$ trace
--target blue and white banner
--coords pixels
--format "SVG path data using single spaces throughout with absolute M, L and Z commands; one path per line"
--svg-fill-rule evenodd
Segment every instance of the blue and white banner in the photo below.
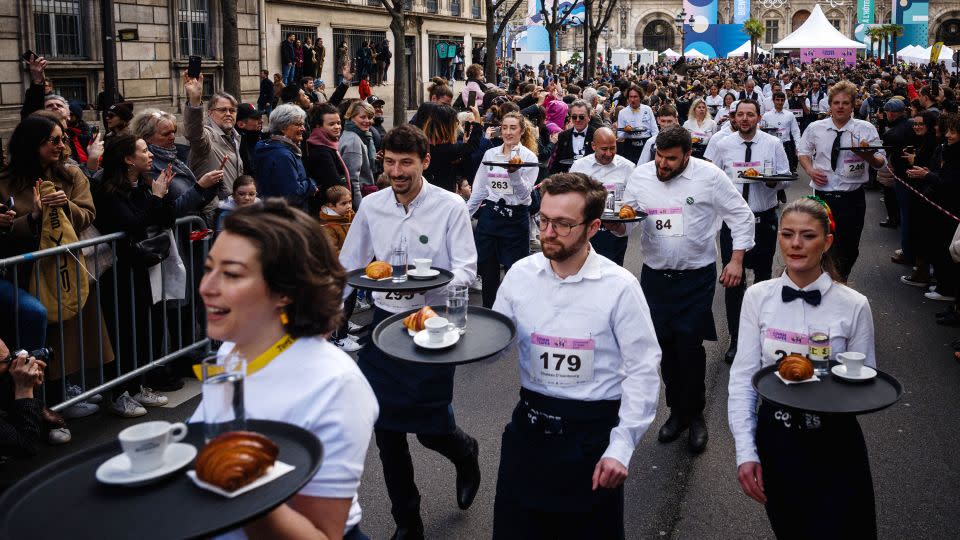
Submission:
M 734 0 L 733 24 L 744 24 L 750 17 L 750 0 Z

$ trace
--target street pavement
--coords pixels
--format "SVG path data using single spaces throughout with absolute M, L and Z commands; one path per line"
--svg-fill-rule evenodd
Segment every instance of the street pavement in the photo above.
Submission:
M 950 343 L 960 332 L 934 324 L 934 314 L 949 304 L 924 299 L 921 289 L 901 285 L 897 278 L 910 269 L 890 263 L 890 255 L 899 245 L 898 231 L 876 226 L 884 216 L 879 192 L 867 192 L 868 208 L 859 261 L 853 271 L 850 285 L 868 296 L 874 316 L 879 367 L 900 379 L 906 391 L 899 403 L 881 412 L 861 417 L 873 471 L 880 539 L 933 539 L 958 537 L 957 506 L 960 495 L 960 422 L 953 413 L 960 410 L 960 365 L 953 360 Z M 734 445 L 726 420 L 728 366 L 721 360 L 728 343 L 721 292 L 718 288 L 713 307 L 720 341 L 707 343 L 707 421 L 711 438 L 705 453 L 695 457 L 686 449 L 685 436 L 667 446 L 656 442 L 656 432 L 668 415 L 662 396 L 655 421 L 636 449 L 625 486 L 625 518 L 627 538 L 722 539 L 774 538 L 763 508 L 741 493 L 736 477 Z M 462 366 L 457 370 L 454 406 L 459 426 L 479 440 L 483 483 L 472 507 L 464 512 L 456 507 L 454 466 L 444 458 L 422 447 L 413 436 L 409 437 L 428 539 L 482 539 L 490 537 L 501 433 L 516 403 L 519 384 L 516 354 L 491 362 Z M 75 440 L 69 446 L 46 449 L 31 463 L 9 463 L 0 469 L 0 487 L 14 481 L 25 473 L 64 454 L 112 439 L 119 430 L 138 421 L 100 415 L 71 422 Z M 359 495 L 363 511 L 362 529 L 374 540 L 389 538 L 394 528 L 375 442 L 371 442 Z M 196 397 L 175 409 L 152 409 L 147 419 L 185 420 L 197 406 Z M 824 519 L 843 508 L 823 508 L 813 499 L 808 507 L 797 509 L 797 519 Z M 626 267 L 637 274 L 642 264 L 636 236 L 630 242 Z M 788 191 L 791 200 L 811 192 L 804 179 Z M 822 460 L 845 459 L 843 455 L 823 455 Z M 778 259 L 775 273 L 783 266 Z M 357 318 L 367 320 L 369 312 Z

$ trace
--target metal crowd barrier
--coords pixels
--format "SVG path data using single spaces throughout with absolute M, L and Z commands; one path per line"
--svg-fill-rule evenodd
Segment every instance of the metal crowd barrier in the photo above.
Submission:
M 57 412 L 104 391 L 115 387 L 196 350 L 211 351 L 211 342 L 205 335 L 205 317 L 197 317 L 197 269 L 203 266 L 212 236 L 201 238 L 201 253 L 195 256 L 194 241 L 190 239 L 190 233 L 207 229 L 205 222 L 198 216 L 188 216 L 176 220 L 173 230 L 175 244 L 186 269 L 185 297 L 182 301 L 160 300 L 163 322 L 163 335 L 155 336 L 151 333 L 146 336 L 151 357 L 147 359 L 133 358 L 133 368 L 124 372 L 121 364 L 129 365 L 129 361 L 121 358 L 120 323 L 132 325 L 132 351 L 136 352 L 138 343 L 135 306 L 129 306 L 134 320 L 120 321 L 117 272 L 112 272 L 110 283 L 101 283 L 101 264 L 99 246 L 109 245 L 111 249 L 110 266 L 116 268 L 118 242 L 126 238 L 126 233 L 114 233 L 0 260 L 0 276 L 7 268 L 7 280 L 13 283 L 13 343 L 6 343 L 11 351 L 22 348 L 19 316 L 21 289 L 28 290 L 27 286 L 21 287 L 18 266 L 24 263 L 33 263 L 34 280 L 40 282 L 40 270 L 37 261 L 54 257 L 59 269 L 67 258 L 85 257 L 82 253 L 83 248 L 93 248 L 93 254 L 86 256 L 86 262 L 92 262 L 85 275 L 82 271 L 75 272 L 77 283 L 75 287 L 78 307 L 76 321 L 79 328 L 77 343 L 67 343 L 64 336 L 63 305 L 61 273 L 57 272 L 57 304 L 58 322 L 49 324 L 45 346 L 55 342 L 53 358 L 47 362 L 59 362 L 61 376 L 59 382 L 62 397 L 67 398 L 67 375 L 78 380 L 69 381 L 85 389 L 79 394 L 49 407 Z M 85 339 L 97 339 L 97 386 L 87 387 Z M 104 361 L 103 328 L 112 323 L 115 377 L 107 381 Z M 100 296 L 100 286 L 113 288 L 113 321 L 105 321 Z M 68 375 L 63 352 L 70 348 L 79 351 L 79 371 Z M 84 307 L 91 302 L 96 303 L 95 337 L 90 327 L 83 325 Z M 197 319 L 190 326 L 190 336 L 184 336 L 182 307 L 189 306 L 189 314 Z M 90 281 L 86 303 L 81 302 L 81 279 Z M 162 340 L 162 354 L 154 359 L 154 339 Z M 132 268 L 130 272 L 130 303 L 136 302 Z M 175 328 L 168 324 L 168 310 L 176 310 Z M 147 328 L 153 328 L 152 309 L 147 309 Z M 49 335 L 51 331 L 58 332 L 58 339 L 54 342 Z M 161 298 L 165 298 L 166 290 L 161 279 Z M 45 379 L 42 396 L 45 400 L 48 383 Z

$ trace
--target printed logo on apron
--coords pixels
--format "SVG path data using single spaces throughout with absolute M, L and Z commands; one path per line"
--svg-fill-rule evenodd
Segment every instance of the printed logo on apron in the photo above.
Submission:
M 546 336 L 533 332 L 530 339 L 530 356 L 528 370 L 532 379 L 541 384 L 551 386 L 569 386 L 591 382 L 594 378 L 594 355 L 595 343 L 593 339 L 586 339 Z

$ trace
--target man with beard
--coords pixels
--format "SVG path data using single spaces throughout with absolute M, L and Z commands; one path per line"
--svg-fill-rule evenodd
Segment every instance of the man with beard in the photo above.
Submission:
M 754 246 L 754 218 L 746 202 L 721 169 L 703 160 L 691 157 L 691 136 L 685 128 L 674 126 L 658 133 L 655 161 L 637 167 L 627 182 L 623 203 L 648 214 L 648 218 L 642 222 L 641 247 L 645 259 L 640 282 L 649 303 L 658 341 L 662 350 L 662 372 L 670 415 L 657 437 L 661 443 L 672 442 L 689 426 L 688 445 L 696 454 L 705 450 L 708 435 L 702 412 L 705 405 L 705 352 L 702 341 L 717 339 L 712 310 L 716 279 L 716 250 L 715 237 L 721 220 L 731 228 L 733 239 L 732 259 L 721 271 L 720 282 L 726 287 L 735 287 L 741 283 L 744 253 Z M 637 224 L 619 225 L 610 229 L 616 234 L 622 234 Z
M 786 188 L 790 182 L 752 182 L 740 177 L 740 173 L 747 173 L 751 169 L 763 173 L 765 168 L 764 164 L 769 162 L 775 174 L 790 174 L 789 161 L 780 139 L 757 129 L 760 118 L 758 103 L 752 100 L 742 100 L 737 104 L 732 122 L 737 126 L 737 132 L 723 139 L 705 157 L 727 174 L 753 212 L 755 247 L 745 254 L 743 268 L 754 270 L 754 283 L 770 279 L 777 241 L 778 218 L 776 211 L 778 205 L 777 190 Z M 731 365 L 736 355 L 741 307 L 746 289 L 745 277 L 741 277 L 739 285 L 726 288 L 724 296 L 730 344 L 724 360 Z M 726 265 L 732 258 L 732 237 L 730 228 L 724 223 L 720 233 L 721 262 Z M 793 123 L 793 115 L 782 112 L 783 96 L 782 92 L 774 92 L 775 102 L 779 104 L 779 113 Z M 767 113 L 763 118 L 768 118 L 771 113 Z
M 389 131 L 384 139 L 384 168 L 392 187 L 375 192 L 363 200 L 347 235 L 339 258 L 345 270 L 363 269 L 371 260 L 389 261 L 394 248 L 406 243 L 408 259 L 431 258 L 433 267 L 450 270 L 454 275 L 451 285 L 470 285 L 476 277 L 477 257 L 469 216 L 461 197 L 424 181 L 422 173 L 430 164 L 429 143 L 422 131 L 408 123 Z M 374 390 L 380 405 L 380 415 L 374 428 L 393 516 L 397 526 L 394 538 L 423 538 L 423 525 L 420 515 L 420 494 L 414 481 L 414 472 L 406 435 L 413 432 L 422 444 L 451 460 L 457 469 L 456 494 L 459 507 L 466 510 L 472 503 L 480 483 L 479 444 L 456 425 L 452 404 L 454 367 L 413 364 L 389 358 L 370 341 L 359 353 L 358 364 Z M 445 288 L 424 292 L 399 295 L 392 293 L 372 293 L 375 306 L 372 328 L 393 314 L 446 302 Z M 347 287 L 345 297 L 352 291 Z
M 581 173 L 560 173 L 543 180 L 540 219 L 542 252 L 519 261 L 506 274 L 493 308 L 509 317 L 517 326 L 521 397 L 503 434 L 494 513 L 493 539 L 558 538 L 624 538 L 623 489 L 632 452 L 654 418 L 659 393 L 658 368 L 660 351 L 643 291 L 633 274 L 592 251 L 589 240 L 598 230 L 607 192 L 603 185 Z
M 606 127 L 597 129 L 594 135 L 593 148 L 595 152 L 576 161 L 569 171 L 584 174 L 602 183 L 608 193 L 614 193 L 615 197 L 622 196 L 626 181 L 635 167 L 633 163 L 616 153 L 617 147 L 615 134 L 611 129 Z M 623 266 L 628 239 L 611 234 L 605 227 L 601 226 L 600 230 L 590 240 L 591 245 L 598 253 Z

